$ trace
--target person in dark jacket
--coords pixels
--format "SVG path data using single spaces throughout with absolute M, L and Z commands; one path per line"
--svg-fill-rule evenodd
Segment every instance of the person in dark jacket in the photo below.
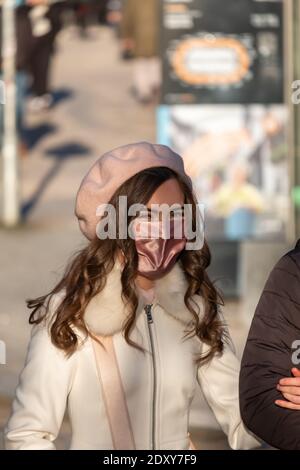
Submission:
M 285 450 L 300 450 L 300 373 L 299 369 L 300 359 L 300 239 L 295 248 L 280 259 L 269 276 L 258 304 L 251 326 L 242 360 L 240 376 L 240 406 L 242 419 L 248 428 L 266 442 L 274 447 Z

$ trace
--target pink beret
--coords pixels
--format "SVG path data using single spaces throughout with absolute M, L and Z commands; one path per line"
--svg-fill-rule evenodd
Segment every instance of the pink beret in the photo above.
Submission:
M 168 146 L 148 143 L 149 142 L 137 142 L 139 143 L 130 144 L 114 149 L 106 153 L 99 158 L 90 169 L 84 178 L 79 188 L 76 199 L 75 213 L 79 221 L 79 225 L 83 234 L 90 240 L 95 237 L 97 224 L 99 219 L 96 215 L 97 207 L 101 204 L 108 203 L 115 192 L 126 180 L 145 169 L 153 167 L 163 166 L 171 169 L 182 176 L 191 186 L 191 181 L 185 172 L 183 160 L 179 155 L 171 150 Z

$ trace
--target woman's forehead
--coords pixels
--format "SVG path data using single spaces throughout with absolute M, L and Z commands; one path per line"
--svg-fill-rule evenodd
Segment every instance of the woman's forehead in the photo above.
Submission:
M 159 186 L 155 191 L 149 200 L 147 204 L 149 208 L 154 204 L 166 204 L 170 206 L 176 204 L 183 205 L 185 197 L 181 187 L 176 179 L 172 177 L 172 179 L 166 181 Z

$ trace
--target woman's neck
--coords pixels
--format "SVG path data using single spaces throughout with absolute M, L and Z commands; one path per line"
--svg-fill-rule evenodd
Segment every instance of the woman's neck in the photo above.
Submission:
M 142 276 L 138 275 L 136 278 L 136 282 L 137 284 L 141 289 L 148 290 L 154 287 L 154 282 L 151 280 Z

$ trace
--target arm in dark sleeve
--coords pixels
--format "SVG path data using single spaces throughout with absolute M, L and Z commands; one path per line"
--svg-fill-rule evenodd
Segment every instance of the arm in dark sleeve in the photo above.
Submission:
M 284 256 L 275 266 L 268 279 L 258 304 L 252 323 L 243 356 L 240 375 L 240 400 L 241 416 L 248 428 L 262 439 L 273 446 L 282 449 L 300 449 L 300 411 L 290 410 L 281 408 L 274 403 L 276 399 L 283 399 L 282 394 L 275 388 L 280 378 L 291 376 L 291 368 L 296 366 L 292 361 L 293 350 L 292 346 L 295 340 L 300 340 L 300 250 L 297 244 L 297 248 Z

